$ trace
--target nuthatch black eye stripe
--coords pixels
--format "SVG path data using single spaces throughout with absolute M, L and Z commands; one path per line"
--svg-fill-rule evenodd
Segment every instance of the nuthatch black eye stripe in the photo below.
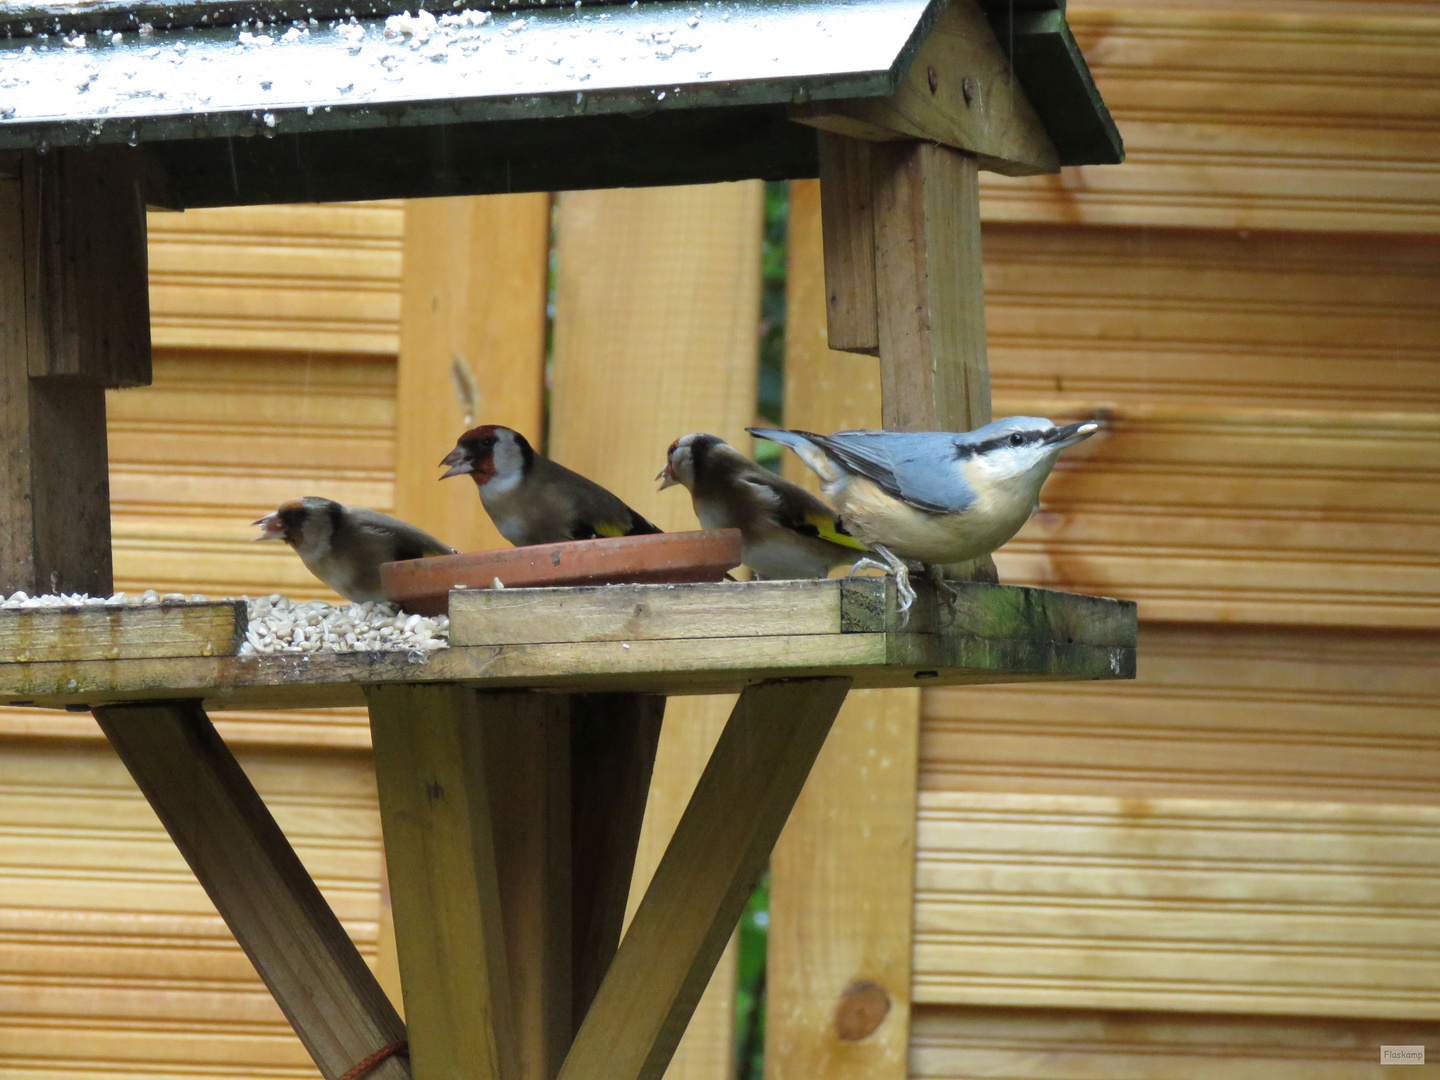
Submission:
M 1047 430 L 1036 430 L 1020 432 L 1014 432 L 977 443 L 956 443 L 954 452 L 956 461 L 976 456 L 981 456 L 999 449 L 1013 447 L 1020 447 L 1045 440 L 1056 429 L 1052 428 Z

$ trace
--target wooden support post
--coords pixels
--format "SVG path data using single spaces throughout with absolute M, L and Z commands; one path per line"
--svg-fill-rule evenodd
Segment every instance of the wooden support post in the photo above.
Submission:
M 666 701 L 661 695 L 594 694 L 572 696 L 571 799 L 573 970 L 571 1028 L 566 1046 L 588 1011 L 619 945 Z
M 482 716 L 497 723 L 529 723 L 541 718 L 545 700 L 523 693 L 490 694 L 482 705 L 480 693 L 455 684 L 419 685 L 387 684 L 367 688 L 381 814 L 413 1071 L 418 1080 L 516 1080 L 518 1069 L 491 806 L 492 770 Z
M 326 1080 L 335 1080 L 377 1050 L 406 1038 L 404 1024 L 244 773 L 196 701 L 96 707 L 96 719 L 274 997 Z M 387 1058 L 367 1075 L 378 1080 L 405 1080 L 411 1074 L 403 1054 Z
M 768 1080 L 907 1080 L 908 1066 L 920 691 L 907 689 L 850 693 L 772 855 L 767 979 L 766 1074 Z M 788 248 L 785 420 L 792 426 L 815 431 L 877 427 L 880 422 L 880 372 L 873 360 L 826 349 L 826 298 L 819 185 L 812 180 L 791 183 Z M 792 455 L 786 455 L 787 477 L 818 490 L 818 480 Z
M 138 158 L 123 148 L 0 155 L 0 463 L 0 592 L 86 591 L 105 595 L 112 587 L 104 389 L 150 383 L 150 352 L 145 215 Z
M 741 696 L 582 1025 L 560 1074 L 561 1080 L 657 1080 L 661 1077 L 753 888 L 848 689 L 850 679 L 792 680 L 749 687 Z
M 820 138 L 827 302 L 832 346 L 870 352 L 870 324 L 864 314 L 871 289 L 875 314 L 873 346 L 880 359 L 882 426 L 891 430 L 971 430 L 990 421 L 990 388 L 985 336 L 977 159 L 973 155 L 929 143 L 868 143 L 822 132 Z M 995 581 L 994 560 L 989 557 L 949 569 L 951 578 Z M 873 262 L 864 260 L 864 238 L 873 236 Z M 868 178 L 870 199 L 863 197 Z

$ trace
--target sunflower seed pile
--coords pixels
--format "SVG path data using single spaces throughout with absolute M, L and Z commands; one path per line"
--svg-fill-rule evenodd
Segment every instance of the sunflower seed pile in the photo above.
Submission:
M 245 597 L 248 616 L 246 638 L 239 649 L 239 656 L 324 651 L 404 651 L 418 656 L 448 646 L 448 617 L 408 614 L 393 604 L 381 602 L 352 603 L 336 606 L 320 601 L 296 601 L 279 593 L 257 598 Z M 68 609 L 99 606 L 134 606 L 172 602 L 206 602 L 208 596 L 148 591 L 134 597 L 120 591 L 108 597 L 93 597 L 83 593 L 30 596 L 20 590 L 0 600 L 0 609 Z
M 334 651 L 387 651 L 427 652 L 448 646 L 448 617 L 407 614 L 393 604 L 373 601 L 336 606 L 320 601 L 295 601 L 278 593 L 259 598 L 246 598 L 249 620 L 245 642 L 241 645 L 240 655 Z

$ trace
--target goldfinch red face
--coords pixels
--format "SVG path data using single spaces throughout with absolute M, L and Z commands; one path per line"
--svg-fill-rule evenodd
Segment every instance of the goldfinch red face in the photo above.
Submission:
M 664 490 L 678 484 L 692 490 L 695 478 L 693 445 L 695 440 L 701 436 L 690 434 L 674 441 L 667 450 L 666 465 L 655 479 L 661 481 L 659 490 Z
M 497 481 L 502 486 L 518 482 L 525 472 L 529 461 L 534 454 L 525 439 L 512 429 L 497 425 L 483 425 L 466 432 L 440 464 L 449 468 L 440 479 L 469 473 L 480 488 Z
M 300 542 L 311 511 L 301 499 L 288 500 L 270 514 L 256 520 L 253 524 L 262 528 L 261 534 L 252 539 L 256 541 L 282 540 L 293 547 Z

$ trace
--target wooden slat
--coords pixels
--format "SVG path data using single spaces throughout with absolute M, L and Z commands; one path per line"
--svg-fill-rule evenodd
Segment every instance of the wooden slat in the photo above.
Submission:
M 372 1052 L 405 1037 L 405 1027 L 246 776 L 196 703 L 96 708 L 95 717 L 280 1006 L 326 1080 L 335 1080 Z M 399 1080 L 411 1074 L 404 1057 L 391 1057 L 371 1074 Z
M 778 842 L 771 863 L 771 912 L 767 965 L 766 1075 L 774 1080 L 906 1077 L 908 1056 L 915 843 L 915 773 L 918 691 L 864 691 L 850 695 Z
M 826 208 L 822 216 L 824 232 L 824 280 L 821 286 L 824 296 L 829 349 L 875 356 L 880 348 L 876 296 L 874 216 L 870 149 L 861 139 L 823 131 L 817 136 L 819 160 L 819 189 Z M 791 185 L 792 215 L 802 187 L 809 187 L 806 181 Z M 787 277 L 787 297 L 792 297 L 797 282 Z
M 543 412 L 547 283 L 550 241 L 550 197 L 544 194 L 415 200 L 405 203 L 405 258 L 401 284 L 400 353 L 396 394 L 395 512 L 463 551 L 506 547 L 467 477 L 439 484 L 437 464 L 465 429 L 481 423 L 504 424 L 539 439 Z M 479 398 L 467 404 L 456 382 L 457 365 Z
M 848 688 L 848 679 L 786 682 L 751 688 L 743 693 L 643 899 L 560 1074 L 563 1080 L 661 1076 L 753 887 Z
M 15 1076 L 272 1076 L 286 1080 L 317 1080 L 320 1074 L 269 993 L 91 717 L 76 715 L 94 730 L 96 739 L 5 739 L 0 746 L 0 927 L 0 1072 Z M 273 750 L 241 750 L 239 760 L 363 957 L 374 956 L 379 829 L 369 754 Z
M 557 209 L 554 335 L 549 444 L 552 455 L 608 487 L 667 531 L 694 529 L 697 522 L 683 490 L 657 492 L 650 480 L 661 467 L 670 441 L 687 432 L 710 432 L 747 451 L 751 443 L 744 429 L 755 417 L 764 194 L 759 183 L 564 193 Z M 728 1080 L 732 1075 L 732 1039 L 735 966 L 732 956 L 720 964 L 667 1075 L 667 1080 Z M 672 808 L 690 792 L 676 793 L 692 778 L 687 763 L 714 743 L 706 720 L 720 707 L 715 698 L 678 698 L 667 704 L 665 746 L 652 786 L 645 845 L 652 844 L 658 808 Z M 645 876 L 643 852 L 636 877 Z
M 985 793 L 927 792 L 921 794 L 917 882 L 915 999 L 922 1002 L 1433 1019 L 1440 1011 L 1436 858 L 1440 856 L 1440 809 L 1430 806 Z
M 502 917 L 489 773 L 499 766 L 489 759 L 485 726 L 538 722 L 552 706 L 536 695 L 510 694 L 482 700 L 474 691 L 453 684 L 427 687 L 400 685 L 376 688 L 368 694 L 399 962 L 414 1069 L 420 1080 L 458 1076 L 510 1080 L 520 1074 Z
M 572 892 L 571 717 L 566 697 L 520 695 L 486 697 L 481 724 L 484 760 L 492 764 L 486 774 L 495 866 L 510 988 L 518 1080 L 553 1080 L 572 1038 Z M 462 971 L 469 955 L 463 948 L 452 957 L 439 954 L 442 963 L 456 963 Z
M 888 430 L 970 430 L 990 420 L 990 387 L 986 348 L 976 159 L 972 156 L 927 143 L 876 146 L 872 151 L 872 182 L 874 190 L 877 301 L 883 425 Z
M 767 959 L 766 1071 L 773 1080 L 827 1076 L 901 1080 L 907 1076 L 913 888 L 915 749 L 919 719 L 919 696 L 912 691 L 859 692 L 850 694 L 772 855 L 769 941 Z M 872 359 L 827 350 L 818 185 L 812 181 L 791 183 L 786 354 L 786 424 L 821 432 L 879 426 L 879 365 Z M 881 988 L 889 1004 L 880 1026 L 864 1040 L 841 1040 L 835 1016 L 847 988 L 867 981 Z M 787 454 L 787 477 L 816 489 L 815 476 Z
M 1333 629 L 1146 624 L 1140 630 L 1140 677 L 1131 684 L 975 688 L 926 694 L 920 783 L 927 790 L 1026 792 L 1145 798 L 1159 793 L 1176 797 L 1440 805 L 1440 736 L 1428 722 L 1440 709 L 1440 682 L 1433 677 L 1437 640 L 1433 633 Z
M 66 610 L 46 609 L 0 609 L 0 657 L 5 663 L 152 657 L 234 655 L 245 637 L 246 611 L 241 601 L 205 603 L 171 603 L 130 607 L 92 607 Z
M 1170 1080 L 1179 1076 L 1222 1080 L 1388 1080 L 1395 1075 L 1391 1066 L 1379 1063 L 1381 1045 L 1435 1045 L 1440 1034 L 1434 1022 L 1395 1022 L 1253 1016 L 1220 1017 L 1162 1013 L 988 1008 L 924 1007 L 916 1009 L 911 1074 L 916 1080 L 968 1080 L 973 1077 L 1003 1076 L 1015 1080 L 1070 1080 L 1077 1076 L 1101 1076 L 1116 1080 Z
M 982 168 L 1010 175 L 1059 173 L 1059 155 L 1020 85 L 977 0 L 954 0 L 940 15 L 893 94 L 889 97 L 791 106 L 791 117 L 832 132 L 868 140 L 889 141 L 908 137 L 930 141 L 978 155 Z
M 146 290 L 146 229 L 139 152 L 122 147 L 81 150 L 63 149 L 47 155 L 25 154 L 22 165 L 26 226 L 26 301 L 23 317 L 27 324 L 30 375 L 35 378 L 66 377 L 105 387 L 143 387 L 151 382 L 149 314 Z
M 260 352 L 395 355 L 400 347 L 400 291 L 403 203 L 393 202 L 239 207 L 149 214 L 150 301 L 153 339 L 157 347 L 255 350 Z
M 569 1039 L 587 1012 L 619 944 L 639 846 L 666 703 L 664 697 L 632 694 L 574 695 L 571 699 L 570 805 L 572 888 L 572 992 Z
M 1123 167 L 1079 167 L 1052 178 L 985 178 L 987 220 L 1182 227 L 1435 234 L 1440 225 L 1440 146 L 1433 137 L 1440 45 L 1433 6 L 1335 2 L 1278 6 L 1258 2 L 1150 4 L 1145 0 L 1075 0 L 1066 13 L 1097 83 L 1125 139 L 1127 161 Z
M 633 918 L 734 707 L 738 694 L 671 698 L 667 705 L 667 721 L 660 737 L 624 913 L 625 924 Z M 728 1080 L 735 1072 L 736 996 L 738 981 L 738 933 L 732 936 L 665 1072 L 665 1080 Z

